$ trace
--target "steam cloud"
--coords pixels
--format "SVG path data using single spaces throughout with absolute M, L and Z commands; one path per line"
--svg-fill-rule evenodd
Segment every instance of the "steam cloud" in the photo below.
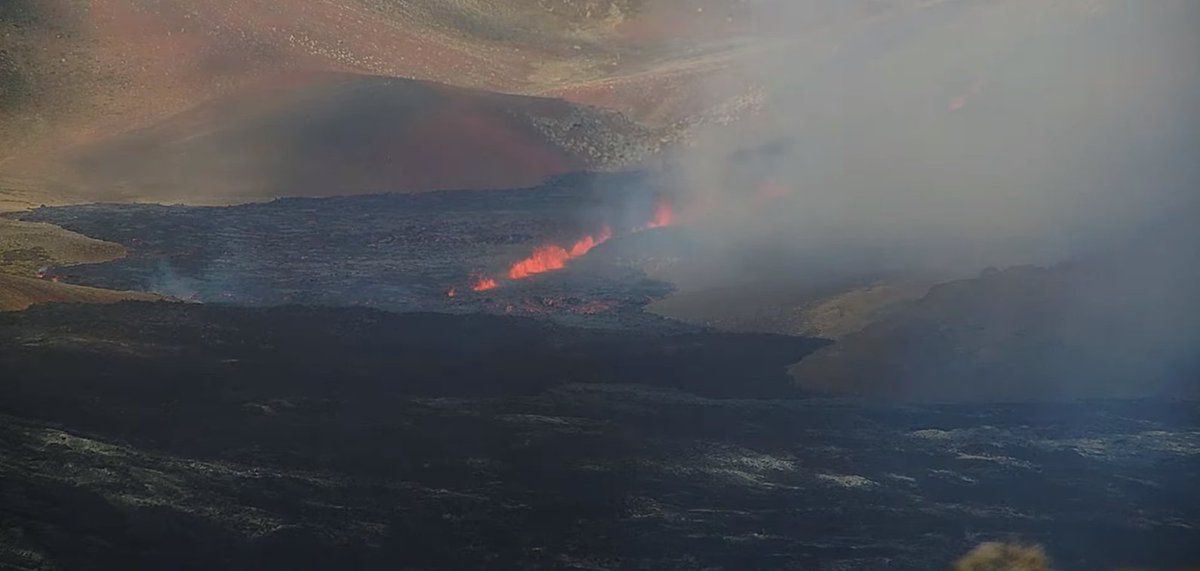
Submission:
M 815 285 L 849 278 L 917 273 L 936 279 L 969 278 L 988 266 L 1086 264 L 1092 279 L 1069 281 L 1079 305 L 1061 309 L 1071 332 L 1101 312 L 1129 328 L 1103 351 L 1126 347 L 1178 374 L 1196 371 L 1200 323 L 1184 315 L 1200 315 L 1200 115 L 1200 3 L 1177 0 L 1150 3 L 1121 0 L 1054 2 L 1022 0 L 1001 3 L 960 1 L 896 3 L 878 16 L 850 18 L 817 1 L 760 4 L 758 28 L 778 37 L 781 21 L 797 22 L 796 32 L 784 36 L 779 47 L 748 59 L 738 73 L 725 76 L 712 89 L 728 91 L 730 81 L 764 90 L 766 104 L 755 120 L 716 127 L 676 158 L 679 211 L 705 252 L 680 270 L 676 282 L 699 288 L 768 282 Z M 1067 343 L 1094 345 L 1100 340 L 1074 338 Z
M 973 272 L 990 265 L 1052 263 L 1111 246 L 1166 217 L 1196 211 L 1200 140 L 1200 6 L 1184 0 L 1147 4 L 1120 0 L 1088 2 L 939 2 L 897 11 L 837 35 L 793 38 L 795 44 L 757 57 L 731 81 L 766 86 L 768 104 L 755 122 L 716 129 L 678 159 L 682 174 L 677 184 L 706 235 L 735 261 L 717 260 L 708 269 L 777 273 L 792 260 L 814 258 L 845 269 L 910 267 Z M 808 21 L 819 2 L 771 4 L 768 21 Z M 810 272 L 812 259 L 798 265 Z

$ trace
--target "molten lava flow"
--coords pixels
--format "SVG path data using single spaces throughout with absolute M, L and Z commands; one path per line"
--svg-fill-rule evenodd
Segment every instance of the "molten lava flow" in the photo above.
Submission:
M 536 248 L 531 255 L 512 264 L 505 276 L 511 280 L 521 280 L 539 274 L 563 269 L 570 261 L 584 256 L 597 246 L 613 237 L 613 233 L 606 224 L 597 234 L 585 236 L 567 247 L 556 244 L 549 244 Z M 640 227 L 630 228 L 630 233 L 669 226 L 675 224 L 675 214 L 671 200 L 665 196 L 659 196 L 652 219 Z M 495 278 L 478 277 L 471 288 L 475 292 L 487 291 L 499 287 L 499 282 Z
M 472 291 L 479 292 L 486 291 L 497 288 L 499 285 L 495 279 L 486 277 L 481 277 L 476 280 L 472 286 Z
M 450 287 L 446 292 L 446 296 L 450 298 L 452 298 L 456 297 L 457 293 L 457 291 L 455 287 Z
M 569 250 L 561 246 L 555 245 L 548 245 L 537 248 L 528 258 L 518 261 L 511 266 L 507 276 L 511 279 L 516 280 L 524 279 L 533 275 L 558 270 L 564 268 L 567 262 L 585 255 L 596 246 L 608 240 L 612 235 L 611 231 L 606 225 L 599 233 L 593 236 L 587 236 L 575 242 Z
M 657 203 L 653 219 L 645 226 L 645 229 L 651 229 L 664 227 L 672 225 L 674 218 L 673 206 L 670 200 L 665 197 L 660 197 Z

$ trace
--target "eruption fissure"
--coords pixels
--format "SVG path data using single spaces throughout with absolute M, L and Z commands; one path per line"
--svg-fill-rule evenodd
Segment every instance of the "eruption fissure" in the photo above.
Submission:
M 504 275 L 508 280 L 517 281 L 541 274 L 564 269 L 571 261 L 583 257 L 596 247 L 612 238 L 614 234 L 608 225 L 604 225 L 597 233 L 585 236 L 572 243 L 569 247 L 557 244 L 549 244 L 537 247 L 529 256 L 512 264 Z M 643 225 L 632 229 L 628 233 L 632 234 L 642 231 L 670 226 L 676 221 L 672 202 L 665 197 L 659 197 L 652 219 Z M 495 277 L 478 276 L 470 287 L 473 292 L 482 292 L 498 288 L 501 284 Z M 455 291 L 453 287 L 448 292 L 448 297 L 455 297 Z
M 611 229 L 606 225 L 599 233 L 583 237 L 575 242 L 569 250 L 561 246 L 552 244 L 539 247 L 528 257 L 513 264 L 507 274 L 510 280 L 520 280 L 531 276 L 564 268 L 568 262 L 585 255 L 598 245 L 608 240 L 612 237 Z

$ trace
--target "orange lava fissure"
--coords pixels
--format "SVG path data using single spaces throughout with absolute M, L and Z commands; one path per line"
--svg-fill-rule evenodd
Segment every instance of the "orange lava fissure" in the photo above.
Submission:
M 610 229 L 606 225 L 598 234 L 583 237 L 574 243 L 569 249 L 553 244 L 539 247 L 528 257 L 513 264 L 507 274 L 510 279 L 517 280 L 524 279 L 531 276 L 564 268 L 568 262 L 585 255 L 595 247 L 611 238 L 612 234 Z

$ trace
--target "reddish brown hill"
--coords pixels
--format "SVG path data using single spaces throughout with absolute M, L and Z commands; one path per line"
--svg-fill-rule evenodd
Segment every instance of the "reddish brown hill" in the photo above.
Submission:
M 19 141 L 53 148 L 148 125 L 222 94 L 232 93 L 265 77 L 296 71 L 336 71 L 419 79 L 500 92 L 536 94 L 570 83 L 623 75 L 653 59 L 670 59 L 670 54 L 654 49 L 664 38 L 643 32 L 635 42 L 618 31 L 641 13 L 645 0 L 507 0 L 503 2 L 474 0 L 324 0 L 297 2 L 268 0 L 88 0 L 81 2 L 43 2 L 36 0 L 8 0 L 0 5 L 0 80 L 4 87 L 0 108 L 0 141 Z M 0 164 L 29 155 L 10 145 L 0 155 Z
M 198 119 L 217 110 L 241 113 L 237 106 L 258 107 L 246 95 L 267 85 L 298 81 L 299 98 L 313 96 L 312 76 L 333 73 L 414 79 L 485 91 L 555 97 L 619 111 L 632 120 L 664 130 L 652 137 L 661 144 L 679 140 L 698 123 L 731 121 L 760 106 L 764 84 L 779 74 L 758 69 L 767 51 L 786 62 L 786 73 L 797 78 L 822 68 L 823 55 L 861 25 L 949 4 L 914 0 L 843 0 L 727 2 L 720 0 L 87 0 L 74 2 L 0 1 L 0 209 L 108 197 L 254 199 L 263 186 L 299 179 L 313 187 L 327 185 L 330 177 L 310 179 L 308 165 L 281 165 L 280 157 L 312 158 L 324 151 L 303 138 L 296 153 L 265 135 L 250 145 L 185 130 L 179 122 L 230 127 L 233 121 Z M 378 156 L 369 159 L 366 146 L 334 156 L 328 172 L 352 175 L 338 186 L 361 189 L 478 186 L 493 162 L 512 161 L 525 174 L 495 178 L 487 186 L 499 187 L 567 169 L 629 163 L 628 152 L 658 148 L 644 143 L 643 129 L 621 127 L 580 137 L 573 121 L 539 121 L 483 119 L 470 104 L 425 113 L 420 126 L 446 140 L 429 146 L 397 142 L 393 136 L 374 135 Z M 138 166 L 125 174 L 114 167 L 132 161 L 109 150 L 171 140 L 173 147 L 150 154 L 156 160 L 187 161 L 174 175 L 164 165 Z M 385 159 L 402 150 L 416 150 L 410 159 L 432 173 L 379 169 Z M 241 152 L 264 151 L 266 155 L 215 161 L 203 141 L 229 143 Z M 258 119 L 287 117 L 298 109 L 288 97 L 279 97 L 283 108 L 259 110 Z M 491 156 L 499 137 L 511 137 L 511 156 Z M 964 3 L 956 12 L 983 14 L 992 3 Z M 431 148 L 460 154 L 442 164 L 429 160 Z M 1046 3 L 1023 0 L 1024 12 L 1040 13 Z M 451 133 L 489 133 L 463 142 Z M 175 139 L 145 137 L 145 131 L 178 135 Z M 530 126 L 553 136 L 539 143 Z M 250 176 L 246 181 L 225 181 L 236 173 Z M 302 176 L 280 177 L 279 170 L 290 170 Z M 290 132 L 266 124 L 267 133 Z M 201 142 L 173 144 L 195 135 Z M 926 51 L 918 51 L 918 62 L 931 59 Z M 464 173 L 464 161 L 481 167 Z M 198 155 L 183 160 L 181 148 Z
M 419 79 L 490 91 L 560 97 L 619 110 L 635 120 L 665 124 L 710 106 L 728 94 L 708 90 L 702 79 L 713 71 L 734 66 L 758 25 L 749 4 L 706 0 L 361 0 L 86 0 L 78 2 L 7 1 L 0 3 L 0 175 L 0 191 L 10 194 L 16 186 L 34 203 L 66 191 L 37 184 L 44 173 L 56 171 L 56 151 L 154 125 L 211 100 L 278 77 L 317 72 L 337 72 Z M 782 0 L 753 3 L 756 8 L 790 4 Z M 822 0 L 819 4 L 845 4 L 844 0 Z M 851 5 L 872 4 L 873 0 L 855 0 Z
M 283 195 L 326 195 L 386 191 L 501 188 L 533 185 L 550 176 L 573 171 L 624 166 L 653 151 L 653 134 L 616 114 L 552 99 L 497 94 L 412 80 L 340 74 L 318 74 L 260 86 L 214 100 L 148 127 L 70 150 L 57 179 L 60 186 L 97 200 L 148 200 L 194 202 L 225 202 L 261 199 Z

